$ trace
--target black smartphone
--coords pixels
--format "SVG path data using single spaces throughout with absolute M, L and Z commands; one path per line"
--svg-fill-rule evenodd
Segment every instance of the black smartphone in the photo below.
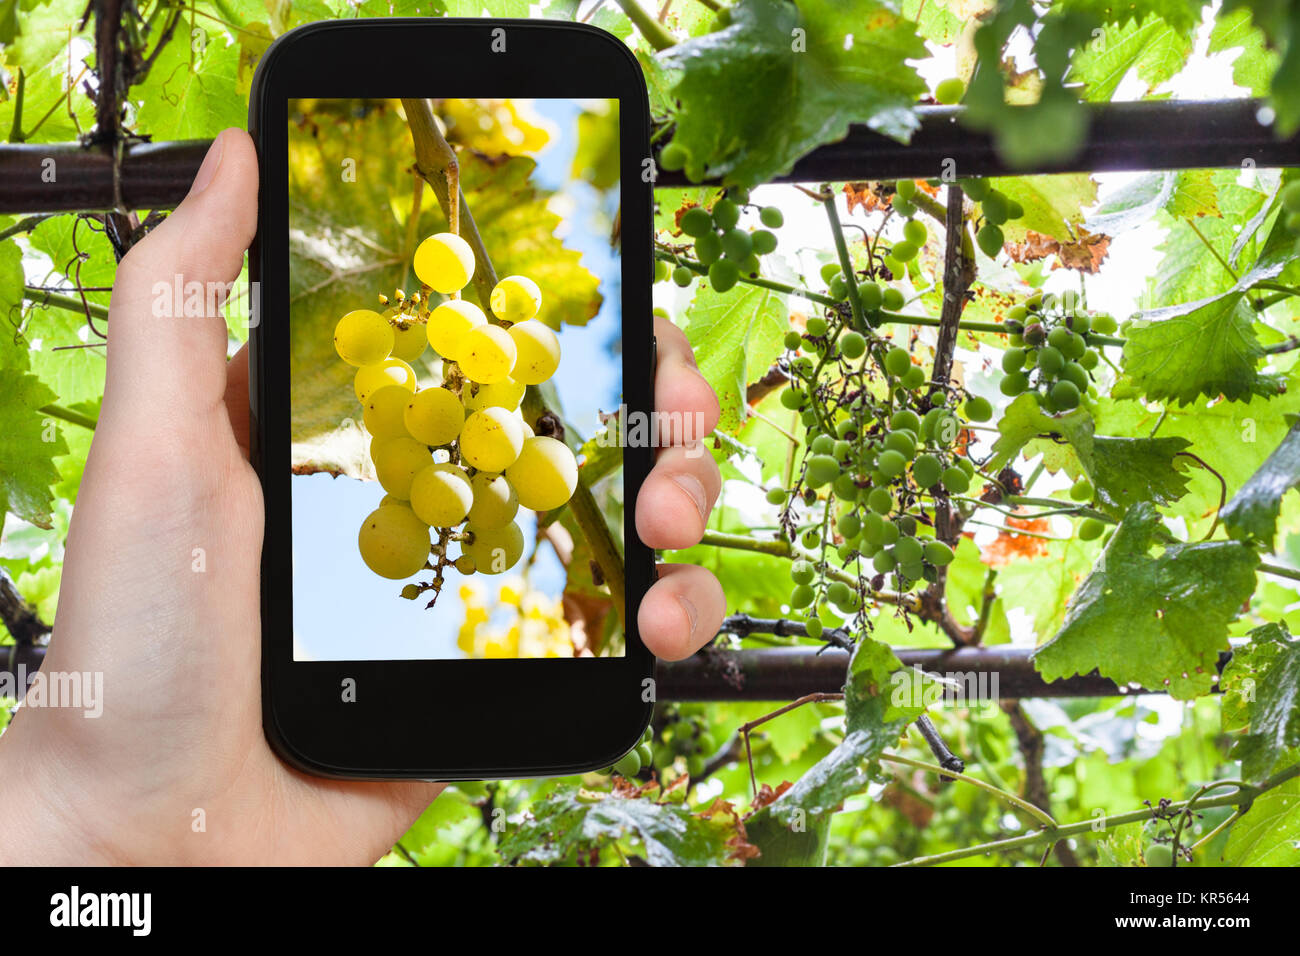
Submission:
M 654 575 L 653 553 L 637 539 L 632 515 L 638 489 L 653 463 L 652 440 L 628 442 L 624 436 L 652 434 L 652 187 L 648 97 L 639 66 L 625 45 L 601 30 L 572 23 L 483 19 L 391 19 L 316 23 L 280 37 L 261 60 L 251 91 L 249 125 L 260 154 L 259 228 L 250 261 L 254 308 L 250 338 L 252 453 L 265 495 L 266 527 L 262 571 L 264 732 L 281 757 L 304 772 L 342 778 L 476 779 L 574 773 L 607 767 L 636 746 L 651 717 L 654 661 L 636 634 L 637 608 Z

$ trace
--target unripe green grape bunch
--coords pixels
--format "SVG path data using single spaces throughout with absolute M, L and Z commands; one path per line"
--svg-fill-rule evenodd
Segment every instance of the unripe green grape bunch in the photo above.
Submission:
M 1067 412 L 1097 396 L 1091 376 L 1100 361 L 1100 353 L 1091 343 L 1095 336 L 1112 334 L 1118 329 L 1114 318 L 1104 313 L 1091 315 L 1073 308 L 1055 295 L 1038 292 L 1012 308 L 1004 316 L 1003 325 L 1009 336 L 1009 347 L 1002 355 L 1003 378 L 999 389 L 1011 399 L 1027 392 L 1034 394 L 1041 408 L 1051 414 Z
M 362 407 L 362 421 L 370 434 L 369 457 L 384 494 L 379 506 L 364 521 L 357 538 L 364 563 L 379 576 L 400 581 L 432 568 L 433 582 L 403 586 L 402 596 L 413 600 L 426 590 L 439 591 L 448 565 L 463 574 L 505 572 L 522 558 L 525 537 L 516 520 L 519 506 L 543 512 L 566 505 L 577 486 L 577 463 L 563 441 L 537 434 L 519 410 L 528 386 L 543 384 L 557 372 L 561 357 L 558 336 L 538 317 L 543 294 L 535 282 L 522 274 L 502 277 L 489 294 L 490 319 L 481 307 L 458 297 L 477 269 L 472 248 L 456 234 L 442 233 L 427 237 L 415 251 L 413 268 L 422 285 L 418 293 L 379 297 L 383 312 L 358 308 L 339 318 L 333 340 L 339 358 L 355 369 L 353 390 Z M 420 388 L 414 366 L 430 346 L 442 360 L 442 384 Z M 462 552 L 452 560 L 446 550 L 454 539 Z
M 750 204 L 748 190 L 733 187 L 727 189 L 710 210 L 696 205 L 681 212 L 677 221 L 682 233 L 693 240 L 695 259 L 706 268 L 709 284 L 717 293 L 726 293 L 743 277 L 756 278 L 761 270 L 761 257 L 774 252 L 778 244 L 777 236 L 772 230 L 782 227 L 784 218 L 780 209 L 773 206 L 759 208 L 759 217 L 764 229 L 747 230 L 739 226 L 742 209 Z M 662 259 L 655 261 L 655 282 L 672 280 L 678 287 L 686 288 L 693 284 L 698 274 L 695 270 L 684 264 L 673 265 Z

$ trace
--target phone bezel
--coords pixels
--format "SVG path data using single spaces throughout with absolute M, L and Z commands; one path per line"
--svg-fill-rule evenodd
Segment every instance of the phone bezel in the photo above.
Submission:
M 280 37 L 263 55 L 250 91 L 249 128 L 261 157 L 258 233 L 250 254 L 253 318 L 249 341 L 252 460 L 261 478 L 266 516 L 262 569 L 262 677 L 264 730 L 279 756 L 306 773 L 339 778 L 455 780 L 569 774 L 608 766 L 637 743 L 653 709 L 654 660 L 636 633 L 637 608 L 654 578 L 654 554 L 637 537 L 631 509 L 653 462 L 653 448 L 625 448 L 624 471 L 627 635 L 625 657 L 567 660 L 293 661 L 292 632 L 288 324 L 259 318 L 288 315 L 288 100 L 298 98 L 434 96 L 617 98 L 620 102 L 623 371 L 624 400 L 630 414 L 652 412 L 652 180 L 642 175 L 650 155 L 648 93 L 633 52 L 610 34 L 585 24 L 537 20 L 395 18 L 320 22 Z M 355 680 L 355 701 L 343 702 L 343 680 Z M 372 63 L 383 68 L 342 70 L 340 63 Z

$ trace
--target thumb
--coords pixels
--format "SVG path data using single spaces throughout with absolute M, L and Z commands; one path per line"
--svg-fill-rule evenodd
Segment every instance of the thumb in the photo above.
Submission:
M 240 272 L 244 254 L 256 230 L 258 180 L 256 154 L 251 140 L 243 130 L 227 129 L 214 140 L 184 201 L 121 260 L 113 288 L 108 322 L 106 383 L 102 419 L 135 428 L 143 425 L 138 416 L 149 415 L 149 425 L 187 425 L 195 415 L 219 409 L 225 392 L 227 329 L 221 308 Z

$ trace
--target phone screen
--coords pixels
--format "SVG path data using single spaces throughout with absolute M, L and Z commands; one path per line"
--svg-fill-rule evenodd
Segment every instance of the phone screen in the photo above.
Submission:
M 618 429 L 622 390 L 619 109 L 617 99 L 429 99 L 440 145 L 455 153 L 460 199 L 452 204 L 445 175 L 429 174 L 401 99 L 291 99 L 288 108 L 293 659 L 299 661 L 616 657 L 624 655 L 624 637 L 589 541 L 593 516 L 614 543 L 623 541 L 623 461 Z

